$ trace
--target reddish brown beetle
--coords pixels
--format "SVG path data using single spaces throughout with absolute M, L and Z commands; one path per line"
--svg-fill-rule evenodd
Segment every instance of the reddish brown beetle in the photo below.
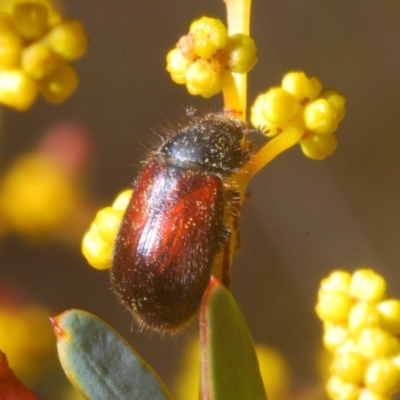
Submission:
M 140 324 L 158 330 L 175 330 L 189 321 L 197 312 L 203 294 L 211 276 L 213 263 L 217 254 L 229 242 L 230 231 L 224 222 L 224 213 L 230 207 L 237 196 L 226 183 L 226 179 L 241 168 L 250 158 L 250 147 L 244 135 L 248 130 L 242 121 L 213 113 L 197 117 L 192 110 L 185 124 L 180 124 L 177 130 L 169 133 L 168 138 L 146 160 L 134 186 L 134 192 L 123 219 L 115 244 L 111 277 L 113 286 L 120 299 L 133 313 Z

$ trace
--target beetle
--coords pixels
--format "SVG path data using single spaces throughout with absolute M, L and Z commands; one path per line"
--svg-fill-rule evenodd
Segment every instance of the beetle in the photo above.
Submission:
M 229 244 L 230 230 L 225 222 L 239 200 L 238 192 L 226 181 L 250 159 L 251 145 L 246 136 L 250 129 L 240 120 L 226 116 L 221 113 L 209 113 L 199 117 L 194 110 L 188 110 L 187 120 L 168 132 L 166 139 L 147 158 L 135 183 L 132 197 L 125 213 L 115 242 L 111 275 L 112 285 L 119 298 L 131 311 L 140 325 L 159 331 L 175 331 L 193 318 L 199 308 L 203 294 L 210 280 L 217 255 Z

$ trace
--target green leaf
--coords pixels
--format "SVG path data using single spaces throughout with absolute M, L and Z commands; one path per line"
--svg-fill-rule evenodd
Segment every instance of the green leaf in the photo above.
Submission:
M 68 310 L 51 319 L 57 338 L 57 344 L 60 361 L 67 376 L 73 385 L 87 398 L 92 400 L 116 399 L 121 400 L 130 399 L 135 400 L 144 399 L 164 400 L 172 399 L 163 383 L 147 363 L 108 325 L 97 317 L 87 312 L 79 310 Z
M 244 399 L 259 400 L 266 400 L 267 398 L 259 369 L 257 357 L 251 336 L 243 316 L 233 297 L 226 288 L 213 278 L 203 297 L 200 315 L 201 370 L 201 384 L 202 398 L 209 400 L 240 400 Z

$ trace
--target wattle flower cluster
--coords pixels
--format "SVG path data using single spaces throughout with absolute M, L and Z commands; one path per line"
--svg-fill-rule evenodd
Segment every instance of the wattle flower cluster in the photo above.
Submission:
M 229 36 L 226 27 L 220 20 L 206 17 L 202 17 L 191 24 L 188 34 L 181 38 L 174 49 L 167 54 L 167 70 L 171 75 L 172 80 L 179 84 L 185 84 L 190 94 L 195 95 L 200 95 L 207 98 L 219 93 L 223 89 L 226 73 L 238 73 L 243 74 L 249 72 L 257 62 L 257 51 L 254 40 L 246 34 L 237 34 Z
M 331 376 L 327 384 L 327 389 L 329 397 L 334 400 L 384 400 L 391 399 L 391 395 L 400 389 L 400 343 L 397 335 L 400 331 L 400 300 L 386 298 L 386 282 L 381 276 L 369 269 L 357 270 L 353 275 L 343 271 L 335 271 L 321 282 L 316 309 L 318 316 L 324 323 L 324 345 L 333 355 L 333 360 L 330 368 Z
M 88 262 L 92 267 L 100 270 L 111 268 L 113 246 L 122 219 L 131 197 L 132 197 L 132 189 L 127 189 L 119 194 L 113 203 L 111 207 L 106 207 L 100 210 L 97 214 L 87 233 L 85 235 L 82 242 L 82 251 Z
M 85 54 L 88 39 L 82 24 L 76 20 L 65 20 L 53 10 L 49 3 L 40 1 L 16 1 L 8 12 L 0 11 L 0 103 L 21 111 L 28 109 L 34 102 L 40 92 L 50 102 L 59 103 L 63 101 L 73 93 L 79 84 L 78 75 L 69 62 L 77 60 Z
M 300 143 L 303 153 L 312 159 L 321 160 L 332 154 L 337 145 L 337 141 L 333 133 L 338 129 L 338 124 L 345 115 L 345 98 L 332 90 L 321 93 L 323 88 L 320 80 L 315 77 L 309 78 L 302 72 L 290 72 L 284 76 L 281 86 L 273 88 L 259 95 L 251 109 L 251 121 L 254 126 L 264 128 L 268 136 L 274 136 L 284 132 L 297 131 L 301 137 Z
M 14 163 L 0 180 L 0 220 L 3 229 L 18 233 L 26 238 L 45 239 L 62 230 L 66 223 L 80 203 L 81 199 L 80 187 L 64 166 L 52 158 L 38 151 L 26 154 L 18 159 Z

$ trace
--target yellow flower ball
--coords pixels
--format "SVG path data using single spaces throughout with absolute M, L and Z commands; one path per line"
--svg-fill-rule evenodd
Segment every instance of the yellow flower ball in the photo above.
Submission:
M 372 327 L 379 327 L 381 321 L 379 311 L 374 305 L 368 303 L 362 302 L 361 303 L 355 304 L 350 311 L 348 323 L 350 331 L 355 332 L 359 332 L 365 328 Z
M 395 354 L 392 358 L 391 356 L 391 360 L 396 367 L 400 370 L 400 353 Z
M 189 31 L 193 36 L 193 44 L 195 53 L 204 60 L 208 59 L 219 50 L 225 47 L 227 43 L 228 37 L 227 29 L 221 20 L 207 17 L 202 17 L 191 24 Z
M 350 383 L 335 375 L 333 375 L 328 381 L 326 386 L 329 397 L 334 400 L 357 400 L 360 393 L 360 389 L 358 385 L 353 383 Z
M 355 339 L 353 335 L 349 334 L 348 338 L 336 349 L 337 354 L 352 353 L 360 353 L 359 345 L 357 341 Z
M 20 35 L 25 39 L 29 41 L 33 41 L 41 38 L 47 30 L 49 26 L 48 19 L 49 21 L 48 8 L 39 2 L 27 1 L 22 1 L 15 4 L 12 11 L 14 23 L 15 26 Z
M 253 68 L 257 61 L 257 49 L 255 43 L 253 39 L 247 35 L 241 34 L 236 34 L 229 37 L 228 50 L 228 66 L 229 70 L 235 73 L 241 73 L 241 74 L 249 72 Z
M 61 56 L 66 60 L 71 61 L 79 59 L 86 53 L 88 41 L 88 38 L 82 23 L 76 20 L 68 20 L 52 28 L 43 40 L 53 51 Z
M 370 269 L 364 269 L 354 272 L 352 280 L 350 287 L 350 292 L 351 296 L 364 301 L 374 302 L 378 302 L 382 300 L 385 295 L 386 289 L 386 283 L 382 276 L 379 275 Z
M 379 394 L 385 395 L 389 395 L 395 390 L 399 388 L 400 384 L 400 370 L 395 366 L 391 360 L 385 358 L 381 358 L 372 361 L 369 365 L 366 371 L 365 376 L 365 383 L 366 387 L 375 392 Z
M 116 210 L 124 211 L 126 210 L 131 199 L 133 193 L 133 189 L 127 189 L 118 194 L 112 205 L 112 208 Z
M 73 92 L 77 89 L 79 82 L 79 78 L 74 68 L 68 64 L 63 64 L 60 68 L 56 69 L 53 73 L 47 76 L 39 82 L 39 88 L 42 95 L 49 101 L 55 103 L 60 103 L 72 95 Z
M 17 33 L 12 29 L 5 26 L 1 24 L 1 18 L 0 20 L 0 69 L 8 69 L 12 68 L 17 67 L 20 59 L 23 42 Z
M 309 104 L 305 107 L 304 114 L 304 121 L 306 128 L 316 134 L 321 135 L 329 135 L 336 131 L 338 126 L 338 113 L 336 108 L 330 103 L 324 99 L 318 99 Z
M 351 274 L 345 271 L 335 270 L 337 271 L 332 272 L 329 276 L 321 281 L 320 288 L 321 291 L 339 291 L 348 292 L 349 290 L 351 279 Z
M 359 396 L 358 400 L 392 400 L 392 396 L 390 395 L 382 395 L 378 393 L 372 391 L 368 389 L 362 389 Z
M 383 328 L 387 330 L 392 334 L 396 334 L 400 332 L 400 300 L 394 299 L 390 299 L 381 302 L 376 305 L 377 309 L 380 314 L 381 322 Z
M 315 77 L 308 79 L 304 72 L 289 72 L 283 77 L 281 88 L 290 93 L 298 99 L 303 101 L 308 100 L 306 101 L 312 100 L 319 96 L 322 90 L 322 84 L 320 80 Z
M 38 91 L 37 83 L 22 71 L 18 69 L 0 70 L 0 103 L 1 103 L 21 111 L 28 109 L 33 104 L 37 97 Z
M 387 332 L 379 328 L 366 328 L 360 332 L 358 338 L 357 342 L 360 350 L 364 356 L 368 358 L 385 357 L 391 353 L 393 346 L 391 335 Z
M 265 119 L 270 122 L 278 125 L 287 123 L 291 120 L 294 119 L 300 110 L 300 104 L 298 100 L 292 95 L 286 91 L 280 88 L 273 88 L 267 92 L 263 98 L 262 113 Z
M 346 101 L 345 97 L 340 95 L 335 91 L 334 90 L 330 90 L 325 92 L 320 96 L 325 99 L 331 104 L 335 107 L 338 113 L 337 119 L 339 123 L 342 119 L 343 119 L 346 113 L 345 109 L 345 105 Z
M 99 233 L 98 227 L 96 223 L 92 223 L 92 224 L 89 230 L 84 236 L 81 249 L 83 254 L 87 260 L 90 266 L 96 269 L 102 270 L 107 269 L 111 267 L 113 246 L 109 243 L 103 240 Z
M 300 141 L 301 150 L 306 156 L 314 160 L 322 160 L 329 156 L 333 154 L 336 149 L 337 145 L 337 138 L 333 135 L 322 135 L 309 134 L 304 136 Z
M 61 14 L 59 12 L 59 7 L 60 0 L 34 0 L 33 3 L 39 3 L 43 5 L 47 8 L 48 12 L 48 23 L 50 27 L 55 25 L 61 22 L 62 18 Z M 19 3 L 27 2 L 29 1 L 17 0 L 0 0 L 0 11 L 11 14 L 15 5 Z
M 346 326 L 330 323 L 324 323 L 324 330 L 323 341 L 324 345 L 329 351 L 333 352 L 347 340 L 349 336 L 349 332 Z
M 96 216 L 95 220 L 95 224 L 97 225 L 99 235 L 104 241 L 113 246 L 114 242 L 120 226 L 124 212 L 124 211 L 117 210 L 111 207 L 106 207 L 99 211 Z
M 187 70 L 185 75 L 187 88 L 190 94 L 195 95 L 200 95 L 203 97 L 208 98 L 213 96 L 221 91 L 221 78 L 220 74 L 213 69 L 210 64 L 199 59 L 190 65 Z
M 365 370 L 367 365 L 367 360 L 361 355 L 355 352 L 348 352 L 344 353 L 335 353 L 331 366 L 331 371 L 333 375 L 337 375 L 345 381 L 357 384 L 362 382 L 364 377 Z
M 256 99 L 251 108 L 250 115 L 250 120 L 253 126 L 258 128 L 262 128 L 266 130 L 268 136 L 274 136 L 279 133 L 279 128 L 276 124 L 271 122 L 267 120 L 264 114 L 265 112 L 265 101 L 267 93 L 261 93 Z
M 9 228 L 24 235 L 35 237 L 47 236 L 60 230 L 77 206 L 79 199 L 79 193 L 76 185 L 63 167 L 59 166 L 57 162 L 39 153 L 32 153 L 19 158 L 3 178 L 0 184 L 0 214 Z
M 318 302 L 316 307 L 316 311 L 320 319 L 327 322 L 340 323 L 347 320 L 350 311 L 352 306 L 352 301 L 350 297 L 347 293 L 343 292 L 339 292 L 331 291 L 326 292 L 320 291 L 318 295 Z
M 99 211 L 89 229 L 85 235 L 82 242 L 82 252 L 90 265 L 97 269 L 107 269 L 111 267 L 112 261 L 112 256 L 114 244 L 119 228 L 123 216 L 132 196 L 133 190 L 131 189 L 126 189 L 119 194 L 114 201 L 111 207 L 106 207 Z
M 173 81 L 179 84 L 186 84 L 186 71 L 193 62 L 184 57 L 179 49 L 176 48 L 172 50 L 167 54 L 167 70 L 171 75 Z
M 44 44 L 40 42 L 35 42 L 24 49 L 22 53 L 21 62 L 21 66 L 23 70 L 27 75 L 36 80 L 39 80 L 53 73 L 56 69 L 61 67 L 62 61 L 59 56 L 54 53 L 49 47 Z

